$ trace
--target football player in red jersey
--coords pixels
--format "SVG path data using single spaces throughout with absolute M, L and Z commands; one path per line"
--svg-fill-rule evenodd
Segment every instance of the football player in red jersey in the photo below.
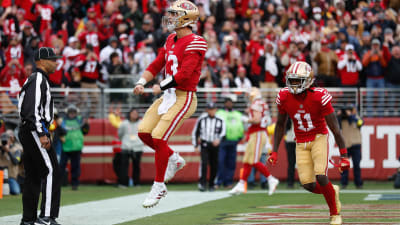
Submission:
M 190 117 L 195 111 L 197 107 L 196 87 L 199 81 L 201 71 L 201 67 L 207 48 L 207 42 L 201 37 L 192 33 L 191 25 L 197 22 L 199 15 L 199 10 L 191 1 L 179 0 L 172 3 L 171 7 L 167 10 L 167 14 L 163 19 L 163 26 L 167 27 L 169 31 L 176 31 L 167 37 L 166 43 L 160 50 L 157 57 L 144 72 L 134 88 L 134 94 L 143 94 L 145 84 L 150 81 L 165 67 L 164 80 L 158 85 L 153 85 L 153 92 L 157 94 L 164 90 L 163 96 L 155 101 L 146 112 L 139 126 L 139 136 L 144 143 L 155 150 L 155 156 L 156 176 L 151 191 L 143 203 L 143 207 L 151 207 L 158 204 L 159 200 L 167 194 L 167 189 L 164 182 L 167 182 L 174 177 L 175 173 L 185 165 L 185 161 L 167 145 L 167 141 L 182 124 L 184 120 Z
M 253 88 L 249 95 L 251 103 L 249 110 L 249 118 L 248 123 L 251 124 L 247 132 L 247 143 L 245 153 L 243 159 L 243 169 L 240 175 L 240 180 L 236 186 L 228 193 L 231 194 L 237 194 L 246 193 L 247 189 L 246 181 L 249 176 L 251 172 L 252 167 L 254 167 L 264 175 L 268 179 L 269 191 L 269 195 L 273 194 L 279 182 L 276 178 L 271 175 L 266 165 L 259 161 L 262 153 L 263 148 L 265 147 L 267 142 L 269 142 L 267 134 L 267 126 L 271 123 L 271 119 L 269 111 L 268 106 L 262 99 L 261 94 L 258 88 Z
M 279 112 L 275 130 L 273 151 L 270 155 L 268 161 L 274 165 L 277 161 L 277 152 L 284 133 L 288 116 L 293 120 L 296 138 L 296 161 L 300 182 L 305 189 L 313 193 L 319 194 L 323 194 L 330 210 L 330 224 L 342 224 L 342 219 L 340 214 L 341 206 L 339 198 L 339 187 L 336 185 L 332 185 L 327 176 L 328 162 L 328 133 L 327 124 L 333 133 L 336 142 L 340 149 L 341 156 L 339 166 L 339 170 L 343 171 L 348 169 L 350 164 L 348 159 L 347 150 L 331 102 L 332 96 L 328 93 L 326 89 L 311 87 L 314 81 L 313 71 L 310 65 L 304 62 L 298 62 L 291 65 L 286 74 L 286 81 L 287 87 L 281 89 L 277 96 L 276 101 Z

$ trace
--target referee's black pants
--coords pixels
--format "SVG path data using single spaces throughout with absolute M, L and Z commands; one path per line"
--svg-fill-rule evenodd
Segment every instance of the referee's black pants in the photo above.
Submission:
M 214 147 L 212 143 L 204 142 L 202 140 L 201 147 L 201 167 L 200 184 L 205 187 L 206 187 L 207 181 L 207 175 L 208 163 L 210 166 L 209 189 L 214 187 L 214 181 L 216 177 L 217 172 L 218 160 L 218 156 L 219 146 Z
M 52 147 L 48 150 L 42 148 L 37 132 L 25 127 L 20 127 L 19 138 L 23 147 L 23 163 L 25 171 L 25 179 L 22 199 L 23 203 L 23 221 L 35 221 L 37 218 L 37 210 L 40 192 L 42 192 L 42 196 L 40 217 L 48 217 L 57 218 L 59 213 L 60 197 L 61 188 L 60 190 L 59 167 L 55 151 Z

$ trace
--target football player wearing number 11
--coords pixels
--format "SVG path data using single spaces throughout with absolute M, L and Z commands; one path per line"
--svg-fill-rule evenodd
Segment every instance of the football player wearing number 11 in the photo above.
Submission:
M 279 112 L 275 130 L 273 151 L 268 159 L 269 162 L 275 165 L 277 161 L 277 152 L 284 133 L 288 116 L 293 120 L 295 128 L 296 142 L 296 161 L 300 181 L 303 187 L 310 192 L 323 195 L 330 209 L 330 225 L 337 225 L 342 224 L 342 218 L 340 214 L 341 208 L 341 204 L 339 198 L 339 187 L 336 185 L 332 185 L 327 176 L 328 162 L 328 133 L 327 124 L 333 133 L 336 142 L 340 149 L 341 160 L 338 166 L 340 171 L 349 169 L 350 164 L 348 159 L 347 150 L 331 102 L 332 96 L 328 93 L 326 89 L 311 87 L 314 81 L 313 72 L 311 66 L 304 62 L 296 62 L 288 68 L 286 75 L 286 83 L 287 87 L 281 89 L 277 96 L 276 101 Z
M 171 149 L 167 144 L 168 140 L 182 124 L 184 120 L 190 117 L 196 110 L 197 106 L 196 87 L 199 81 L 201 67 L 207 48 L 207 43 L 202 37 L 192 33 L 191 26 L 196 24 L 199 16 L 199 10 L 191 1 L 179 0 L 172 3 L 163 19 L 162 24 L 167 27 L 170 32 L 175 31 L 168 36 L 164 46 L 160 50 L 157 57 L 144 72 L 134 88 L 134 94 L 138 95 L 143 93 L 145 84 L 150 81 L 165 67 L 164 80 L 158 85 L 153 85 L 153 92 L 158 95 L 163 90 L 163 95 L 152 104 L 145 114 L 142 121 L 139 125 L 139 131 L 138 135 L 143 142 L 150 147 L 155 150 L 155 180 L 150 192 L 143 203 L 143 207 L 147 208 L 155 206 L 159 202 L 161 198 L 166 196 L 167 190 L 165 183 L 172 179 L 177 171 L 183 168 L 185 164 L 185 160 Z

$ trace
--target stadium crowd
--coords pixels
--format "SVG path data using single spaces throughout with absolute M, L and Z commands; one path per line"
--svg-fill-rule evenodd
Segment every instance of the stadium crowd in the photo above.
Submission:
M 398 46 L 400 39 L 399 13 L 400 1 L 392 0 L 355 1 L 293 0 L 235 0 L 194 0 L 200 11 L 200 19 L 193 29 L 207 40 L 209 45 L 202 73 L 201 87 L 246 87 L 250 86 L 273 87 L 283 86 L 285 71 L 290 64 L 297 60 L 306 61 L 311 64 L 316 72 L 318 85 L 329 87 L 341 86 L 346 87 L 400 87 L 400 47 Z M 29 1 L 2 1 L 0 24 L 1 45 L 0 54 L 0 81 L 2 87 L 11 87 L 14 91 L 21 87 L 28 74 L 32 71 L 33 61 L 33 51 L 43 46 L 51 46 L 64 57 L 58 61 L 57 72 L 49 78 L 53 87 L 67 87 L 97 88 L 96 81 L 100 81 L 111 87 L 120 87 L 123 83 L 111 79 L 114 74 L 133 74 L 138 77 L 155 57 L 158 49 L 162 47 L 169 31 L 162 27 L 162 15 L 169 3 L 165 0 L 150 0 L 78 1 L 74 0 L 66 1 L 45 0 Z M 10 92 L 11 101 L 16 104 L 16 91 Z

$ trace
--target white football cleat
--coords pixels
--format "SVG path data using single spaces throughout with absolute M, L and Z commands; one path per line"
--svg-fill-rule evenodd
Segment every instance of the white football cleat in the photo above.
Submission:
M 166 196 L 167 194 L 167 189 L 165 184 L 163 183 L 154 182 L 154 184 L 153 184 L 150 192 L 146 198 L 143 203 L 143 207 L 145 208 L 149 208 L 154 206 L 157 205 L 161 198 Z
M 268 178 L 268 183 L 269 189 L 268 194 L 271 195 L 275 192 L 276 189 L 278 184 L 279 184 L 279 180 L 272 176 Z
M 231 195 L 236 195 L 243 194 L 247 192 L 247 183 L 245 182 L 239 181 L 235 186 L 235 187 L 231 189 L 228 193 Z
M 174 152 L 169 158 L 167 167 L 164 178 L 164 182 L 166 182 L 166 183 L 172 179 L 178 171 L 182 169 L 185 165 L 186 163 L 184 159 L 176 152 Z

